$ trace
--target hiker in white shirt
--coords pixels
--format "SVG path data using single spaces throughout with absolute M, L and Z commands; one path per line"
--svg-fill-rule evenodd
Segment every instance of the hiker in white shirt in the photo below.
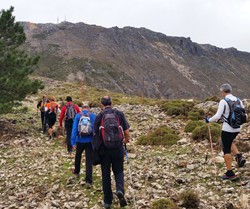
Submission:
M 236 97 L 232 95 L 232 88 L 230 84 L 223 84 L 220 89 L 223 98 L 220 102 L 217 112 L 213 117 L 209 118 L 207 116 L 206 121 L 207 123 L 219 121 L 221 118 L 224 122 L 223 123 L 221 136 L 222 150 L 223 148 L 225 163 L 227 168 L 227 172 L 221 177 L 224 180 L 234 180 L 238 178 L 235 174 L 232 169 L 232 154 L 234 155 L 236 160 L 239 167 L 243 167 L 247 161 L 243 157 L 239 152 L 236 146 L 233 142 L 241 130 L 242 126 L 241 126 L 245 121 L 246 115 L 244 111 L 244 107 L 242 102 Z M 240 113 L 240 115 L 235 116 L 236 113 L 232 111 L 234 107 L 237 107 Z

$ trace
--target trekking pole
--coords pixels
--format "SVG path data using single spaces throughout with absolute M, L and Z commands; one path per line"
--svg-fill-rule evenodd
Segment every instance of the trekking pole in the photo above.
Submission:
M 214 165 L 215 173 L 217 173 L 216 165 L 215 161 L 215 157 L 214 152 L 212 138 L 210 124 L 208 124 L 208 129 L 209 137 L 210 141 L 211 151 L 212 160 Z
M 130 181 L 132 190 L 133 199 L 134 205 L 134 209 L 137 209 L 135 194 L 135 192 L 133 186 L 133 182 L 132 178 L 131 167 L 129 161 L 128 152 L 126 144 L 124 144 L 125 152 L 126 159 L 128 167 Z

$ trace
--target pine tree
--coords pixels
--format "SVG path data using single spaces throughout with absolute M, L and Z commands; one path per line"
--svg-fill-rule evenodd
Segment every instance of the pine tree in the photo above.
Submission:
M 14 106 L 18 105 L 18 101 L 22 101 L 28 94 L 32 93 L 36 93 L 42 86 L 41 81 L 33 80 L 29 79 L 29 76 L 33 71 L 39 59 L 38 57 L 33 57 L 29 56 L 26 52 L 20 49 L 20 46 L 25 42 L 26 38 L 23 27 L 19 23 L 15 21 L 15 17 L 13 15 L 14 8 L 12 7 L 8 10 L 2 10 L 0 13 L 0 114 L 5 113 L 11 111 Z

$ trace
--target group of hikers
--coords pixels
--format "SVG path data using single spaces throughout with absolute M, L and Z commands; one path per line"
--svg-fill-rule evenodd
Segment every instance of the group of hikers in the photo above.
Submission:
M 60 115 L 59 123 L 60 130 L 65 126 L 67 150 L 70 155 L 73 149 L 76 149 L 75 160 L 75 166 L 72 173 L 79 178 L 82 154 L 85 150 L 86 177 L 85 179 L 87 188 L 91 188 L 93 182 L 92 173 L 92 166 L 100 163 L 102 174 L 102 187 L 104 195 L 104 202 L 103 207 L 107 209 L 111 208 L 113 198 L 113 194 L 111 184 L 111 167 L 115 177 L 116 187 L 116 194 L 119 200 L 121 207 L 125 207 L 127 204 L 124 194 L 124 150 L 129 140 L 129 124 L 123 112 L 113 108 L 111 97 L 105 95 L 101 100 L 101 111 L 97 116 L 91 111 L 88 103 L 83 102 L 81 109 L 72 101 L 72 97 L 68 96 L 65 103 L 60 97 L 60 104 L 56 103 L 52 96 L 48 99 L 44 96 L 37 106 L 41 112 L 41 118 L 43 131 L 46 132 L 47 124 L 49 128 L 48 131 L 49 139 L 53 139 L 55 131 L 54 128 L 58 112 Z M 221 178 L 224 180 L 235 180 L 239 177 L 233 172 L 232 164 L 233 154 L 239 167 L 243 167 L 246 161 L 235 145 L 234 140 L 242 128 L 242 124 L 246 122 L 246 115 L 243 104 L 240 99 L 232 95 L 232 88 L 230 84 L 223 84 L 220 89 L 223 98 L 220 102 L 217 112 L 212 118 L 206 117 L 205 120 L 206 123 L 216 122 L 222 119 L 223 123 L 222 127 L 221 140 L 227 172 Z
M 108 96 L 104 96 L 101 100 L 101 105 L 102 111 L 97 115 L 91 112 L 90 108 L 88 103 L 83 102 L 81 109 L 72 101 L 72 97 L 67 96 L 65 104 L 61 99 L 61 104 L 56 104 L 54 97 L 46 98 L 45 95 L 36 107 L 40 109 L 41 113 L 42 128 L 44 133 L 46 133 L 46 127 L 49 127 L 48 131 L 49 139 L 53 139 L 55 136 L 55 124 L 58 112 L 60 115 L 59 124 L 59 128 L 62 129 L 64 124 L 66 135 L 67 152 L 71 154 L 74 148 L 76 150 L 75 159 L 75 166 L 72 172 L 78 179 L 80 175 L 81 160 L 83 151 L 85 151 L 86 179 L 85 179 L 87 188 L 91 188 L 93 182 L 92 173 L 92 166 L 94 165 L 101 164 L 102 178 L 102 184 L 104 196 L 104 203 L 103 207 L 107 209 L 111 208 L 113 198 L 113 194 L 111 184 L 111 176 L 110 169 L 111 167 L 115 177 L 116 187 L 116 194 L 119 200 L 121 207 L 125 207 L 127 204 L 124 194 L 124 144 L 129 143 L 129 124 L 123 112 L 112 108 L 112 99 Z

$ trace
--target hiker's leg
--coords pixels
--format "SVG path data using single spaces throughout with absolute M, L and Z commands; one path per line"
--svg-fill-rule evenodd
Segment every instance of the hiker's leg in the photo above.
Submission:
M 84 144 L 82 143 L 78 143 L 77 141 L 76 145 L 76 149 L 75 162 L 75 171 L 74 169 L 75 174 L 79 174 L 80 172 L 81 159 L 84 148 Z
M 221 138 L 224 155 L 224 158 L 227 169 L 228 170 L 232 170 L 232 160 L 231 149 L 234 138 L 233 133 L 229 133 L 229 132 L 222 131 Z
M 231 150 L 234 155 L 240 154 L 239 153 L 239 152 L 236 145 L 233 143 L 231 147 Z
M 111 166 L 111 157 L 108 155 L 106 154 L 102 156 L 103 160 L 101 165 L 102 175 L 102 184 L 104 196 L 104 203 L 108 204 L 112 204 L 113 196 L 111 186 L 110 168 Z
M 116 191 L 121 191 L 124 195 L 124 151 L 123 147 L 120 147 L 115 153 L 112 157 L 112 169 L 115 177 L 116 187 Z
M 70 152 L 68 153 L 72 152 L 71 137 L 72 130 L 72 126 L 68 125 L 65 126 L 67 136 L 66 134 L 67 151 Z
M 227 169 L 228 170 L 232 170 L 232 155 L 230 154 L 225 154 L 224 157 L 225 162 Z
M 45 116 L 45 112 L 42 112 L 41 110 L 41 116 L 42 128 L 44 131 L 43 127 L 44 129 L 44 124 Z
M 86 173 L 86 182 L 91 183 L 92 183 L 92 144 L 90 143 L 86 143 L 85 146 L 85 157 Z

